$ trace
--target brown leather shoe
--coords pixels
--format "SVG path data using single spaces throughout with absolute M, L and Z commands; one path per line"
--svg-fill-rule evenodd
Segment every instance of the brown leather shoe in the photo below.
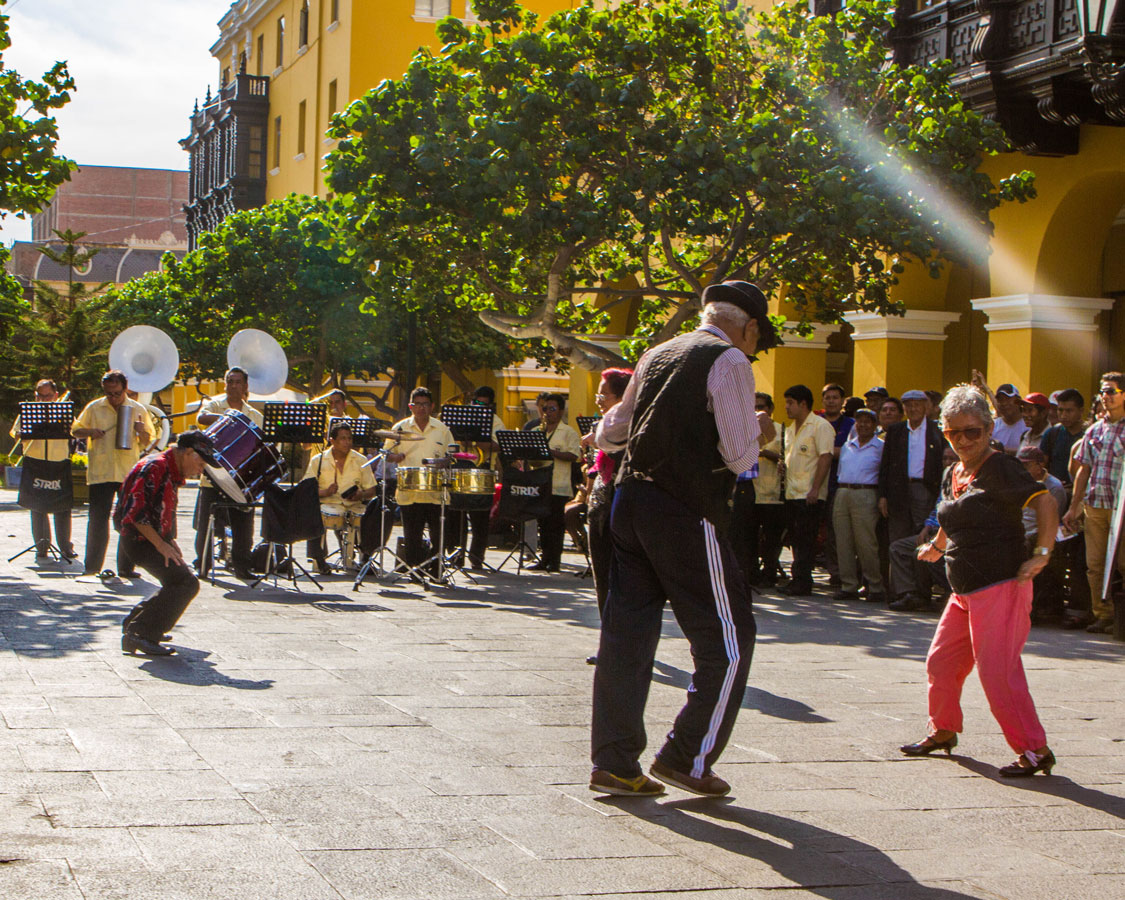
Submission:
M 650 768 L 650 774 L 664 783 L 701 796 L 719 797 L 727 795 L 732 787 L 724 780 L 711 772 L 705 773 L 702 777 L 697 778 L 687 774 L 675 771 L 657 759 L 653 763 Z

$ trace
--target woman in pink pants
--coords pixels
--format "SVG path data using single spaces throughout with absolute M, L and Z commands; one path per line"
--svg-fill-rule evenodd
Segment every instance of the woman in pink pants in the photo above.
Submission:
M 951 389 L 942 401 L 942 430 L 960 460 L 945 472 L 937 513 L 941 528 L 933 540 L 918 547 L 918 559 L 936 563 L 944 554 L 952 593 L 927 656 L 929 733 L 922 741 L 899 748 L 905 755 L 922 756 L 941 749 L 950 754 L 963 727 L 960 700 L 964 680 L 976 665 L 990 707 L 1012 749 L 1019 755 L 1017 761 L 999 770 L 1004 777 L 1024 777 L 1042 771 L 1049 775 L 1055 763 L 1028 689 L 1020 655 L 1030 629 L 1033 577 L 1047 565 L 1059 523 L 1056 503 L 1015 458 L 991 448 L 992 416 L 984 395 L 974 387 L 964 384 Z M 1038 543 L 1028 559 L 1021 513 L 1028 505 L 1036 512 Z

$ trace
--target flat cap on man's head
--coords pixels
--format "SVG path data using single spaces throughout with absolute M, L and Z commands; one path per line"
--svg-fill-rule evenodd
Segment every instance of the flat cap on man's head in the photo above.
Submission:
M 780 339 L 769 317 L 768 302 L 763 292 L 755 284 L 737 279 L 709 285 L 702 291 L 701 300 L 703 305 L 715 302 L 726 302 L 736 306 L 758 322 L 759 331 L 758 352 L 778 346 Z
M 903 401 L 914 400 L 919 400 L 928 401 L 929 398 L 925 392 L 921 390 L 913 389 L 903 393 L 900 399 Z

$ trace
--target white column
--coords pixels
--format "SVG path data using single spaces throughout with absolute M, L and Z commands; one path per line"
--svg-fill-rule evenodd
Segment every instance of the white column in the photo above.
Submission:
M 1005 296 L 971 299 L 973 309 L 984 312 L 989 320 L 985 326 L 986 331 L 999 331 L 1021 329 L 1045 329 L 1056 331 L 1094 332 L 1098 330 L 1096 319 L 1098 313 L 1113 308 L 1113 299 L 1063 296 L 1040 294 L 1019 294 Z

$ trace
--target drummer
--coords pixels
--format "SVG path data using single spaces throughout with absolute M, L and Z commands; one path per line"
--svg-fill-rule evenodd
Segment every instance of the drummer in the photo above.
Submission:
M 337 422 L 329 431 L 330 447 L 311 459 L 304 478 L 317 478 L 322 513 L 327 528 L 329 517 L 344 511 L 360 516 L 368 500 L 377 493 L 376 480 L 366 458 L 352 448 L 352 429 L 346 422 Z M 321 574 L 330 574 L 331 570 L 326 561 L 327 551 L 327 540 L 323 537 L 308 541 L 308 554 Z
M 230 409 L 246 415 L 258 429 L 263 427 L 263 415 L 249 404 L 248 372 L 244 369 L 235 365 L 225 373 L 225 396 L 210 398 L 201 403 L 197 416 L 197 423 L 205 429 L 216 422 Z M 228 508 L 216 511 L 214 534 L 221 534 L 222 526 L 229 524 L 232 535 L 230 567 L 235 577 L 245 580 L 251 579 L 251 546 L 254 529 L 254 511 L 252 507 L 246 509 Z M 207 533 L 213 505 L 216 501 L 228 500 L 207 476 L 203 475 L 200 480 L 194 519 L 196 531 L 194 568 L 200 577 L 205 577 L 212 564 L 211 548 L 207 546 Z
M 493 413 L 490 441 L 474 443 L 481 459 L 480 467 L 499 471 L 499 446 L 495 438 L 496 432 L 506 428 L 505 424 L 495 413 L 495 392 L 491 386 L 482 385 L 474 392 L 472 404 L 489 408 Z M 489 533 L 490 509 L 469 511 L 468 519 L 472 532 L 472 536 L 468 551 L 471 568 L 476 571 L 483 568 Z
M 432 393 L 422 386 L 411 391 L 409 407 L 413 415 L 394 424 L 391 430 L 419 436 L 414 439 L 386 440 L 387 461 L 402 467 L 421 467 L 424 459 L 444 457 L 454 439 L 448 427 L 432 416 L 433 404 Z M 401 510 L 404 541 L 404 562 L 414 567 L 427 559 L 422 535 L 428 529 L 431 545 L 437 547 L 441 520 L 441 505 L 424 501 L 425 495 L 415 491 L 405 490 L 400 482 L 395 498 Z M 455 527 L 458 516 L 449 516 L 444 544 L 453 548 L 458 542 L 457 536 L 450 533 L 450 526 Z

